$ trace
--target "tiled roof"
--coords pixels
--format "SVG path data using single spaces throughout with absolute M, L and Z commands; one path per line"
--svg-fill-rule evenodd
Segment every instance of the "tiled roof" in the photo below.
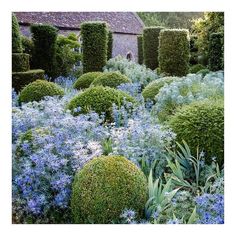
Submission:
M 78 29 L 80 28 L 80 24 L 86 21 L 106 21 L 110 25 L 110 29 L 114 32 L 122 33 L 137 34 L 141 34 L 143 27 L 143 23 L 136 13 L 130 12 L 15 12 L 15 13 L 20 24 L 44 23 L 51 24 L 59 28 Z

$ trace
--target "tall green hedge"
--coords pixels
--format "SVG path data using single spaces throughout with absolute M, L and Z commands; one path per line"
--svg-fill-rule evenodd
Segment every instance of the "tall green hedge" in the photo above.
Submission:
M 190 61 L 190 65 L 194 65 L 198 64 L 198 51 L 197 40 L 197 36 L 195 35 L 191 35 L 190 38 L 190 59 L 189 63 Z
M 138 62 L 139 64 L 143 64 L 143 35 L 138 35 L 137 38 L 138 52 Z
M 34 45 L 34 50 L 32 58 L 32 63 L 34 68 L 42 68 L 49 77 L 54 77 L 55 66 L 56 46 L 56 42 L 58 29 L 50 25 L 43 25 L 37 24 L 35 25 L 31 25 L 30 29 L 32 34 L 32 37 Z
M 94 22 L 90 21 L 92 22 L 85 22 L 81 24 L 82 45 L 83 51 L 83 60 L 82 58 L 83 66 L 83 71 L 84 73 L 96 71 L 102 71 L 102 68 L 106 65 L 107 59 L 108 35 L 108 31 L 106 23 L 97 21 L 98 22 Z
M 190 52 L 189 35 L 189 31 L 185 29 L 165 29 L 160 32 L 159 43 L 159 65 L 161 73 L 164 73 L 169 75 L 178 76 L 185 76 L 188 72 Z
M 113 34 L 110 30 L 108 33 L 108 40 L 107 55 L 107 60 L 111 59 L 112 57 L 113 42 Z
M 22 51 L 22 46 L 20 32 L 19 25 L 16 17 L 15 14 L 12 14 L 12 53 L 22 53 L 23 49 Z
M 222 70 L 224 67 L 223 63 L 224 51 L 223 47 L 224 43 L 224 34 L 222 33 L 213 33 L 210 35 L 209 50 L 209 69 L 212 71 Z
M 157 68 L 158 66 L 158 55 L 159 37 L 160 31 L 164 28 L 162 27 L 148 27 L 143 29 L 143 50 L 144 64 L 149 68 L 153 70 Z

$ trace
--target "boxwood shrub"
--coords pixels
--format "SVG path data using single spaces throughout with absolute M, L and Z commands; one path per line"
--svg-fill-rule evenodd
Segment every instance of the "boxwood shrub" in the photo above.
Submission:
M 164 28 L 162 27 L 145 27 L 143 31 L 143 50 L 144 64 L 149 68 L 153 70 L 157 68 L 158 66 L 158 53 L 159 41 L 159 37 L 160 31 Z
M 85 22 L 81 24 L 82 45 L 83 51 L 83 60 L 82 58 L 83 66 L 83 71 L 84 73 L 96 71 L 102 71 L 102 68 L 106 65 L 107 59 L 108 36 L 108 31 L 107 26 L 105 22 L 101 22 L 97 21 L 99 22 Z
M 28 71 L 30 69 L 29 60 L 29 54 L 23 53 L 12 53 L 12 71 L 15 72 L 21 72 Z
M 192 66 L 189 68 L 189 73 L 193 73 L 194 74 L 201 70 L 203 70 L 207 68 L 201 64 L 196 64 Z
M 223 66 L 224 48 L 223 50 L 224 40 L 224 34 L 222 33 L 213 33 L 210 35 L 209 48 L 209 68 L 212 72 L 213 71 L 223 70 L 224 66 Z
M 74 88 L 78 90 L 88 88 L 94 80 L 95 79 L 103 74 L 103 72 L 90 72 L 86 73 L 80 76 L 75 82 L 73 86 Z
M 178 76 L 184 76 L 188 73 L 189 59 L 190 55 L 189 48 L 189 34 L 188 30 L 182 29 L 165 29 L 160 32 L 159 43 L 159 65 L 161 73 L 164 73 L 169 75 Z
M 222 165 L 224 160 L 224 110 L 223 101 L 201 101 L 183 107 L 178 111 L 170 119 L 169 123 L 171 128 L 177 135 L 177 141 L 182 143 L 182 139 L 186 141 L 190 147 L 191 151 L 196 155 L 197 146 L 200 152 L 202 149 L 205 153 L 206 162 L 210 164 L 212 160 L 211 157 L 216 157 L 219 164 Z
M 197 38 L 199 38 L 195 35 L 191 35 L 190 38 L 190 62 L 189 60 L 190 65 L 194 65 L 198 64 L 198 53 Z
M 112 57 L 113 42 L 113 35 L 112 31 L 109 31 L 108 34 L 108 40 L 107 44 L 108 42 L 107 51 L 107 60 L 111 59 Z
M 128 102 L 135 102 L 134 98 L 133 98 L 129 95 L 119 90 L 112 88 L 100 86 L 95 86 L 97 87 L 91 87 L 85 90 L 81 93 L 80 94 L 75 96 L 69 103 L 67 107 L 71 111 L 73 115 L 77 115 L 81 113 L 87 113 L 92 110 L 99 114 L 105 113 L 105 116 L 106 120 L 112 120 L 112 104 L 120 105 L 122 104 L 124 99 Z M 80 110 L 77 109 L 80 107 Z
M 110 87 L 115 88 L 121 84 L 125 83 L 129 83 L 133 82 L 126 76 L 121 74 L 122 73 L 114 72 L 105 72 L 100 76 L 95 79 L 92 83 L 91 86 L 106 86 Z
M 138 62 L 139 64 L 143 64 L 143 35 L 138 35 L 137 38 L 138 52 Z
M 71 207 L 74 220 L 75 223 L 93 223 L 97 224 L 116 223 L 118 222 L 121 214 L 124 209 L 134 209 L 137 213 L 137 217 L 143 216 L 144 208 L 147 198 L 147 182 L 145 176 L 141 170 L 134 164 L 132 162 L 121 156 L 100 156 L 102 157 L 95 158 L 86 164 L 83 169 L 76 174 L 72 189 Z
M 30 83 L 39 79 L 44 80 L 44 70 L 39 69 L 37 70 L 31 70 L 23 72 L 13 72 L 12 75 L 12 87 L 16 90 L 14 91 L 18 92 L 25 86 Z
M 169 84 L 175 80 L 173 79 L 179 78 L 177 77 L 163 77 L 163 78 L 156 80 L 153 81 L 146 86 L 143 91 L 142 94 L 145 100 L 153 100 L 151 101 L 155 102 L 155 97 L 159 92 L 162 87 L 166 84 Z
M 25 103 L 35 101 L 39 101 L 44 98 L 42 97 L 49 96 L 54 96 L 58 95 L 59 96 L 63 96 L 64 94 L 64 92 L 62 88 L 58 85 L 52 82 L 49 82 L 45 80 L 37 80 L 33 82 L 24 87 L 20 93 L 19 97 L 19 101 L 20 103 L 24 102 Z
M 54 78 L 55 66 L 56 46 L 56 42 L 58 29 L 50 25 L 47 25 L 35 24 L 30 26 L 30 31 L 31 29 L 33 43 L 34 45 L 34 49 L 32 59 L 32 66 L 37 69 L 39 68 L 43 69 L 48 76 Z
M 22 53 L 22 45 L 21 41 L 20 30 L 18 22 L 16 17 L 14 13 L 12 15 L 12 53 Z

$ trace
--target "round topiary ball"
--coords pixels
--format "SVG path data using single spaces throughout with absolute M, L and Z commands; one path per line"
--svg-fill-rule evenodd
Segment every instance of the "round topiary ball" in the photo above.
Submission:
M 142 93 L 143 96 L 145 100 L 150 100 L 155 101 L 155 97 L 159 92 L 162 87 L 166 84 L 169 84 L 174 81 L 174 80 L 179 77 L 163 77 L 163 78 L 156 80 L 153 81 L 146 86 Z
M 123 210 L 126 209 L 132 209 L 136 211 L 139 217 L 143 215 L 144 206 L 147 200 L 147 183 L 146 178 L 142 171 L 134 164 L 124 157 L 118 156 L 102 156 L 94 159 L 86 164 L 82 170 L 76 174 L 72 189 L 71 207 L 74 220 L 75 223 L 110 223 L 118 221 Z
M 219 164 L 222 165 L 224 160 L 224 107 L 222 101 L 201 101 L 183 107 L 178 111 L 170 119 L 169 124 L 172 129 L 177 135 L 177 141 L 181 143 L 184 139 L 190 147 L 191 151 L 196 155 L 197 146 L 200 152 L 202 149 L 205 153 L 206 162 L 209 164 L 212 160 L 211 157 L 216 157 Z
M 122 73 L 114 72 L 105 72 L 100 76 L 95 79 L 92 83 L 91 86 L 106 86 L 110 87 L 115 88 L 121 84 L 125 83 L 129 83 L 133 82 L 126 76 L 121 74 Z
M 78 90 L 83 89 L 85 89 L 89 87 L 94 80 L 95 79 L 103 74 L 102 72 L 90 72 L 86 73 L 80 76 L 75 82 L 73 86 L 74 88 Z
M 33 101 L 39 101 L 44 98 L 42 97 L 49 96 L 63 96 L 64 94 L 64 92 L 62 88 L 56 84 L 52 82 L 50 82 L 43 80 L 37 80 L 33 82 L 24 87 L 21 91 L 19 97 L 19 102 L 23 102 L 25 103 Z
M 81 93 L 80 94 L 75 96 L 69 103 L 67 107 L 71 111 L 73 115 L 77 115 L 81 113 L 87 113 L 90 111 L 94 111 L 99 114 L 105 113 L 105 118 L 108 120 L 112 118 L 112 104 L 120 105 L 124 103 L 124 100 L 128 102 L 134 103 L 136 101 L 131 96 L 119 90 L 112 88 L 100 86 L 95 86 L 97 87 L 91 87 L 85 90 Z M 80 110 L 78 111 L 78 107 L 80 107 Z

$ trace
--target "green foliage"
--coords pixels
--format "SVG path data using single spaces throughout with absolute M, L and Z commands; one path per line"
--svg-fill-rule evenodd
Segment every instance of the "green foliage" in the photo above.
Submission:
M 25 72 L 13 72 L 12 75 L 12 86 L 15 90 L 17 92 L 21 90 L 24 86 L 30 83 L 39 79 L 44 80 L 44 70 L 39 69 L 37 70 L 29 70 Z
M 138 62 L 140 65 L 143 64 L 143 35 L 138 35 L 137 38 L 138 52 Z
M 85 22 L 81 24 L 82 45 L 83 51 L 83 71 L 84 73 L 96 71 L 102 71 L 102 68 L 106 65 L 107 59 L 108 34 L 108 31 L 107 26 L 105 22 Z
M 203 70 L 199 70 L 197 73 L 197 74 L 201 74 L 203 78 L 206 74 L 210 73 L 210 70 L 208 69 L 201 69 Z
M 113 42 L 113 35 L 112 31 L 109 31 L 108 34 L 108 39 L 107 54 L 107 60 L 111 59 L 112 57 Z
M 67 36 L 60 35 L 57 37 L 56 44 L 56 57 L 55 76 L 67 76 L 71 74 L 72 72 L 73 67 L 80 59 L 81 61 L 81 53 L 79 53 L 78 49 L 80 48 L 80 44 L 78 42 L 77 36 L 74 34 L 70 34 Z
M 190 35 L 190 62 L 189 60 L 190 65 L 194 65 L 198 64 L 198 53 L 197 40 L 197 36 L 195 35 Z
M 189 73 L 193 73 L 194 74 L 200 71 L 201 70 L 203 70 L 207 68 L 201 64 L 196 64 L 192 66 L 191 66 L 189 70 Z
M 12 14 L 12 53 L 22 53 L 22 45 L 21 41 L 20 30 L 18 22 L 16 17 L 15 14 Z
M 139 217 L 143 216 L 144 205 L 147 199 L 147 183 L 145 175 L 140 171 L 136 165 L 124 157 L 118 156 L 101 156 L 103 157 L 95 158 L 86 164 L 82 170 L 76 174 L 72 190 L 71 208 L 75 223 L 92 223 L 99 224 L 118 222 L 121 214 L 124 209 L 132 209 L 136 211 Z
M 100 76 L 103 75 L 103 72 L 90 72 L 86 73 L 80 76 L 75 82 L 73 86 L 74 88 L 78 90 L 88 88 L 95 79 Z
M 159 91 L 165 84 L 169 84 L 174 81 L 175 78 L 178 78 L 176 77 L 163 77 L 163 78 L 156 80 L 153 81 L 146 86 L 142 93 L 143 96 L 145 100 L 151 99 L 149 100 L 155 101 L 155 97 L 159 92 Z
M 32 64 L 33 68 L 42 68 L 49 77 L 53 77 L 55 76 L 56 52 L 56 42 L 58 29 L 50 25 L 43 25 L 39 24 L 37 25 L 31 25 L 30 28 L 32 34 L 32 38 L 34 45 L 34 50 L 32 58 Z
M 190 54 L 189 49 L 189 35 L 188 30 L 180 29 L 165 29 L 160 32 L 159 43 L 159 65 L 161 72 L 170 75 L 179 76 L 183 76 L 187 74 L 188 72 L 189 58 Z
M 25 36 L 22 35 L 21 37 L 22 43 L 23 53 L 25 53 L 31 55 L 32 55 L 34 47 L 33 41 L 29 38 Z
M 12 53 L 12 71 L 15 72 L 21 72 L 28 71 L 30 69 L 29 60 L 29 54 L 21 53 Z
M 104 73 L 98 77 L 92 82 L 91 86 L 106 86 L 110 87 L 115 88 L 121 84 L 126 83 L 131 83 L 131 81 L 127 76 L 120 74 L 122 73 L 116 72 L 106 72 Z
M 158 53 L 159 41 L 159 37 L 160 31 L 164 28 L 162 27 L 147 27 L 149 28 L 144 28 L 143 33 L 143 50 L 144 64 L 149 68 L 153 70 L 157 68 L 158 66 Z
M 62 88 L 56 84 L 52 82 L 50 82 L 43 80 L 37 80 L 33 82 L 24 87 L 20 93 L 19 98 L 19 102 L 23 102 L 25 103 L 35 101 L 39 101 L 44 98 L 42 97 L 49 96 L 57 96 L 55 95 L 63 96 L 64 94 L 64 92 Z
M 212 71 L 224 70 L 224 64 L 223 60 L 224 54 L 224 47 L 223 49 L 224 43 L 224 34 L 222 33 L 213 33 L 210 35 L 209 48 L 209 69 Z
M 207 163 L 211 163 L 211 158 L 216 156 L 218 164 L 222 166 L 224 159 L 224 107 L 222 101 L 201 101 L 183 107 L 176 112 L 176 114 L 171 117 L 169 123 L 170 126 L 177 135 L 177 141 L 180 142 L 184 140 L 187 142 L 192 152 L 192 153 L 196 154 L 197 147 L 205 152 L 206 160 Z
M 70 111 L 71 110 L 73 115 L 77 115 L 81 113 L 87 113 L 92 110 L 93 111 L 97 112 L 99 114 L 105 113 L 105 118 L 109 120 L 112 118 L 112 105 L 113 103 L 119 106 L 123 104 L 125 98 L 126 101 L 132 103 L 136 101 L 132 98 L 132 97 L 125 93 L 119 90 L 112 88 L 100 86 L 95 86 L 97 87 L 91 87 L 85 90 L 81 93 L 73 98 L 69 103 L 67 107 Z M 78 111 L 77 110 L 79 106 L 82 110 Z
M 192 30 L 194 34 L 198 35 L 197 41 L 196 43 L 198 47 L 199 51 L 199 52 L 204 59 L 203 63 L 204 61 L 207 65 L 207 61 L 208 63 L 209 46 L 210 35 L 213 33 L 224 32 L 224 12 L 206 12 L 203 17 L 198 19 L 194 21 L 193 28 Z

